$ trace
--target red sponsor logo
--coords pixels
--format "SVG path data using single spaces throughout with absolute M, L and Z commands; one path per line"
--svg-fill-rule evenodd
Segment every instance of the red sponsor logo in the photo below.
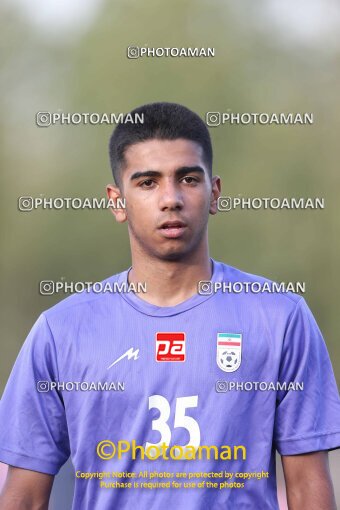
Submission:
M 158 332 L 160 333 L 156 333 L 156 361 L 177 362 L 181 362 L 185 361 L 185 333 Z

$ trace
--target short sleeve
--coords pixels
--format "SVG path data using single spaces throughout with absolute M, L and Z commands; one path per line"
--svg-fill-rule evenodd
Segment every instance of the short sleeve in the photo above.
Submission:
M 340 399 L 331 363 L 323 337 L 311 312 L 303 298 L 301 298 L 287 327 L 282 352 L 279 379 L 282 388 L 284 383 L 296 383 L 293 389 L 278 392 L 274 432 L 274 441 L 278 452 L 282 455 L 290 455 L 340 448 Z
M 68 435 L 64 404 L 61 394 L 55 390 L 46 391 L 51 381 L 58 381 L 58 370 L 54 340 L 45 316 L 41 315 L 33 327 L 22 347 L 17 358 L 6 386 L 0 404 L 0 461 L 13 466 L 55 475 L 70 455 Z

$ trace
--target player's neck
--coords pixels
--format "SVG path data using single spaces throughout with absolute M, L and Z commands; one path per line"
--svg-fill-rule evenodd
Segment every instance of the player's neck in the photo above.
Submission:
M 174 306 L 188 299 L 197 293 L 198 289 L 198 282 L 201 280 L 210 280 L 212 275 L 212 264 L 209 255 L 208 248 L 202 252 L 197 251 L 185 260 L 175 261 L 166 261 L 159 259 L 134 256 L 132 262 L 132 268 L 128 275 L 128 283 L 146 282 L 147 293 L 139 294 L 140 298 L 148 302 L 157 306 Z

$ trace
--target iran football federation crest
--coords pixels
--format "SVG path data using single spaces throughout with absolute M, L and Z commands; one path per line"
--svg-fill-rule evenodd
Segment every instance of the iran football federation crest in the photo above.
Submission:
M 233 372 L 237 370 L 240 366 L 241 362 L 242 340 L 242 334 L 226 333 L 217 333 L 217 354 L 216 358 L 217 364 L 219 368 L 226 372 Z

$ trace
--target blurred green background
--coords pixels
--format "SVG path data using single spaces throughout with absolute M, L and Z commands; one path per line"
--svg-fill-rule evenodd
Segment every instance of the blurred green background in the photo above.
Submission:
M 2 282 L 0 384 L 1 394 L 21 345 L 38 315 L 65 296 L 39 296 L 38 283 L 42 280 L 98 281 L 131 265 L 126 225 L 117 225 L 109 211 L 38 210 L 24 213 L 17 210 L 18 196 L 73 197 L 102 197 L 107 183 L 112 181 L 107 148 L 113 125 L 58 125 L 38 129 L 35 123 L 35 112 L 126 112 L 139 105 L 162 100 L 184 104 L 204 117 L 207 111 L 260 112 L 314 112 L 314 126 L 226 125 L 210 129 L 214 147 L 214 173 L 222 176 L 222 195 L 253 197 L 325 197 L 325 210 L 235 211 L 211 217 L 209 226 L 211 256 L 246 271 L 280 281 L 305 281 L 307 301 L 325 337 L 337 379 L 340 384 L 340 352 L 339 275 L 338 266 L 340 216 L 338 212 L 340 175 L 338 167 L 339 153 L 340 5 L 332 0 L 286 0 L 231 1 L 179 0 L 168 2 L 153 0 L 118 0 L 113 2 L 96 0 L 50 1 L 5 0 L 0 9 L 3 56 L 1 61 L 0 130 L 2 142 L 0 148 L 1 174 Z M 155 58 L 127 59 L 126 48 L 131 45 L 157 47 L 216 47 L 216 58 Z

